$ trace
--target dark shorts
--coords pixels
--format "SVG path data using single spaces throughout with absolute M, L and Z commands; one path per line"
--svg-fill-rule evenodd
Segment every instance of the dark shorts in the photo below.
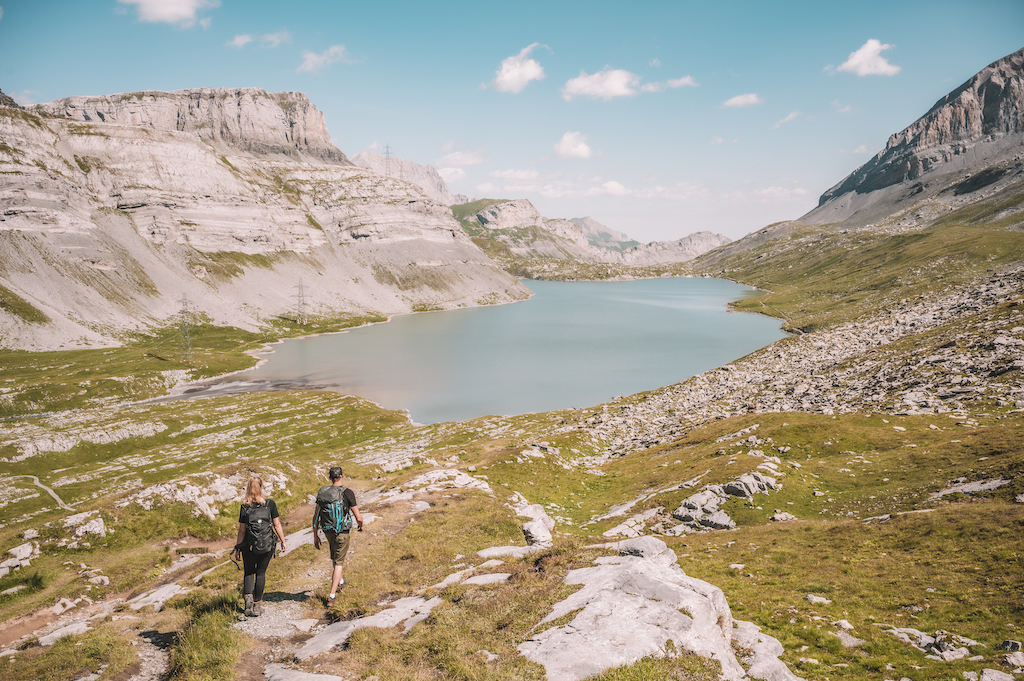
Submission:
M 330 555 L 333 565 L 338 566 L 342 565 L 347 554 L 349 547 L 350 533 L 335 533 L 328 530 L 324 530 L 330 550 Z

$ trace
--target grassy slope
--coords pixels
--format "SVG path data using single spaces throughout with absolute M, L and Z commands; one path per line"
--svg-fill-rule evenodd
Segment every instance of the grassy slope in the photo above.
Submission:
M 1021 261 L 1024 256 L 1024 231 L 1019 231 L 1020 214 L 1005 215 L 1024 201 L 1024 183 L 1018 183 L 991 197 L 953 211 L 924 229 L 898 232 L 803 227 L 787 237 L 773 240 L 721 262 L 713 253 L 697 259 L 693 264 L 697 271 L 738 280 L 770 291 L 764 295 L 735 303 L 736 310 L 759 312 L 786 319 L 785 329 L 807 331 L 856 318 L 886 307 L 891 302 L 929 292 L 956 288 L 984 274 Z

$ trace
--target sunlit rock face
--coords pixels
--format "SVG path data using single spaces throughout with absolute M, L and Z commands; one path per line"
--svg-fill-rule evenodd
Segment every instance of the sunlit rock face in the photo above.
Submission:
M 217 148 L 272 157 L 276 156 L 348 165 L 350 160 L 331 143 L 323 114 L 300 92 L 269 93 L 259 88 L 201 88 L 168 92 L 150 91 L 89 97 L 72 96 L 34 107 L 41 112 L 78 121 L 108 123 L 116 125 L 191 133 Z
M 487 258 L 464 233 L 446 206 L 429 198 L 415 185 L 355 167 L 330 143 L 322 115 L 299 93 L 268 94 L 258 89 L 197 90 L 61 100 L 31 111 L 0 105 L 0 263 L 5 287 L 24 302 L 21 315 L 0 307 L 0 346 L 47 349 L 116 344 L 125 333 L 174 322 L 184 300 L 214 323 L 255 329 L 267 318 L 295 314 L 296 288 L 302 280 L 305 310 L 310 316 L 388 314 L 518 300 L 529 292 Z
M 805 223 L 816 224 L 845 221 L 853 227 L 874 222 L 904 205 L 934 196 L 947 189 L 958 195 L 979 190 L 994 183 L 1007 173 L 1024 151 L 1024 53 L 1022 49 L 986 67 L 969 80 L 942 98 L 924 115 L 908 127 L 890 137 L 884 150 L 822 195 L 817 208 L 800 219 Z

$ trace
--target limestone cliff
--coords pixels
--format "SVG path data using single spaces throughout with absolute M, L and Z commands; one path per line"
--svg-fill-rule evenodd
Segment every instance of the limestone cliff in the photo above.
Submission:
M 386 159 L 383 155 L 368 151 L 362 151 L 352 156 L 351 161 L 357 166 L 372 170 L 380 175 L 384 175 L 417 185 L 428 197 L 445 205 L 450 206 L 460 202 L 456 196 L 452 194 L 444 180 L 431 165 L 423 166 L 403 158 L 393 157 Z
M 841 221 L 850 226 L 859 226 L 880 220 L 910 202 L 929 198 L 985 169 L 996 168 L 988 174 L 989 183 L 975 182 L 977 190 L 994 182 L 1007 170 L 999 165 L 1013 164 L 1024 150 L 1024 53 L 1024 48 L 989 65 L 959 87 L 942 98 L 924 115 L 908 127 L 890 137 L 885 149 L 821 196 L 819 206 L 800 219 L 803 223 L 818 224 Z
M 319 113 L 301 96 L 288 97 L 295 105 L 291 115 L 271 97 L 258 96 L 260 115 L 236 117 L 212 130 L 198 125 L 200 109 L 216 120 L 229 104 L 203 96 L 194 108 L 193 92 L 156 93 L 109 107 L 63 106 L 75 115 L 58 118 L 0 106 L 0 298 L 0 347 L 46 349 L 115 344 L 122 333 L 172 322 L 184 297 L 213 322 L 255 329 L 268 317 L 293 314 L 298 280 L 305 286 L 308 313 L 315 315 L 386 314 L 517 300 L 529 292 L 487 258 L 462 231 L 447 207 L 426 197 L 415 186 L 353 166 L 330 145 Z M 120 121 L 132 111 L 136 117 L 125 124 Z M 247 91 L 232 91 L 244 102 Z M 303 160 L 323 155 L 328 162 Z
M 167 92 L 149 91 L 89 97 L 81 96 L 68 97 L 34 107 L 36 111 L 81 122 L 93 122 L 192 133 L 221 151 L 349 165 L 348 158 L 331 143 L 323 114 L 300 92 L 268 93 L 260 88 L 201 88 Z

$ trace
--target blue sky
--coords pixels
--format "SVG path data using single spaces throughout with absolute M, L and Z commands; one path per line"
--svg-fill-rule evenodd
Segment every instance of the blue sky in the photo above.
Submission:
M 1024 4 L 1021 0 L 808 2 L 563 2 L 467 3 L 216 0 L 0 0 L 0 89 L 26 104 L 68 96 L 199 87 L 257 87 L 305 92 L 324 113 L 335 144 L 348 155 L 389 144 L 397 155 L 440 169 L 454 191 L 478 198 L 529 198 L 546 217 L 592 217 L 641 241 L 673 239 L 704 229 L 736 238 L 775 221 L 797 218 L 816 204 L 819 195 L 884 147 L 887 138 L 926 112 L 936 100 L 991 62 L 1024 47 Z

